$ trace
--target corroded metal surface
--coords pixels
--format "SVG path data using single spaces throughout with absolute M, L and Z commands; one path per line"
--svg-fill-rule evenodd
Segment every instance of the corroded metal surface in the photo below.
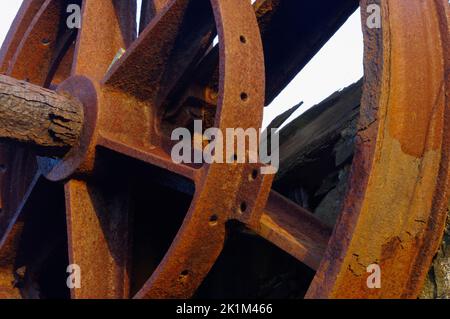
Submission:
M 271 190 L 272 176 L 258 174 L 261 164 L 213 164 L 200 166 L 175 164 L 170 157 L 171 142 L 168 128 L 190 124 L 193 118 L 179 115 L 192 98 L 201 102 L 200 113 L 216 128 L 260 128 L 264 101 L 271 100 L 356 7 L 356 1 L 331 2 L 334 7 L 324 19 L 330 22 L 319 38 L 305 29 L 301 35 L 315 43 L 306 50 L 296 42 L 291 49 L 276 53 L 284 38 L 274 36 L 293 23 L 290 7 L 280 1 L 260 0 L 252 7 L 249 1 L 191 0 L 145 1 L 140 34 L 135 42 L 135 2 L 100 0 L 82 0 L 82 27 L 77 33 L 58 30 L 65 2 L 28 0 L 24 2 L 0 55 L 2 72 L 75 96 L 84 104 L 85 116 L 83 131 L 79 144 L 61 161 L 39 159 L 39 171 L 34 155 L 17 149 L 1 147 L 0 160 L 0 297 L 17 297 L 25 294 L 12 283 L 18 272 L 14 265 L 25 219 L 22 210 L 41 174 L 51 181 L 65 183 L 69 262 L 80 265 L 83 270 L 82 288 L 72 290 L 72 298 L 185 298 L 193 295 L 221 253 L 226 236 L 226 223 L 232 219 L 238 221 L 316 271 L 316 276 L 307 296 L 313 298 L 354 297 L 416 297 L 441 237 L 446 210 L 449 155 L 448 98 L 448 7 L 443 0 L 406 3 L 400 0 L 380 0 L 383 10 L 382 29 L 365 29 L 366 54 L 365 58 L 366 78 L 357 153 L 345 206 L 333 233 L 310 213 Z M 130 202 L 130 190 L 125 179 L 121 188 L 115 186 L 114 171 L 105 179 L 105 149 L 174 173 L 194 182 L 195 190 L 191 205 L 172 243 L 153 273 L 134 295 L 130 288 L 132 244 Z M 366 267 L 373 263 L 381 264 L 383 289 L 373 291 L 366 287 Z M 218 33 L 220 45 L 212 49 L 213 37 Z M 366 12 L 367 1 L 361 1 L 362 12 Z M 288 29 L 285 34 L 296 34 L 295 29 Z M 417 38 L 428 39 L 422 42 L 412 41 Z M 118 53 L 125 52 L 117 62 Z
M 150 298 L 185 297 L 193 294 L 214 263 L 223 246 L 226 222 L 239 207 L 242 198 L 238 198 L 237 186 L 247 180 L 252 168 L 246 165 L 211 164 L 197 173 L 195 181 L 197 188 L 191 207 L 181 228 L 171 247 L 159 267 L 137 295 L 138 298 L 143 297 Z M 239 3 L 212 1 L 221 42 L 223 76 L 221 80 L 220 99 L 216 126 L 221 129 L 229 127 L 258 127 L 262 120 L 263 91 L 264 80 L 262 64 L 262 48 L 252 7 L 247 3 Z M 262 178 L 253 182 L 254 191 L 258 191 L 260 183 L 266 184 L 265 193 L 268 194 L 267 184 Z M 248 214 L 260 205 L 257 201 L 248 205 Z M 250 101 L 241 101 L 241 92 L 247 92 Z M 257 200 L 265 202 L 265 196 L 263 192 Z M 239 36 L 246 36 L 246 43 L 239 41 Z M 168 9 L 178 10 L 176 5 Z M 243 15 L 234 15 L 237 10 Z M 244 65 L 246 72 L 241 72 Z M 218 192 L 219 187 L 224 192 Z M 240 86 L 233 85 L 240 82 Z M 126 66 L 127 60 L 122 63 Z
M 36 157 L 25 150 L 8 146 L 1 146 L 0 152 L 2 160 L 2 172 L 0 178 L 1 189 L 0 189 L 2 205 L 0 213 L 0 255 L 10 258 L 2 258 L 2 266 L 0 270 L 0 290 L 7 291 L 6 297 L 20 297 L 20 292 L 14 285 L 14 277 L 15 267 L 14 263 L 20 237 L 22 232 L 23 222 L 20 218 L 20 212 L 40 175 L 37 169 Z M 25 61 L 18 61 L 14 58 L 26 41 L 25 34 L 32 34 L 34 27 L 42 14 L 42 5 L 49 5 L 47 1 L 24 1 L 2 48 L 0 57 L 2 58 L 0 62 L 2 72 L 11 75 L 22 68 L 21 63 L 28 63 L 33 60 L 31 56 L 33 51 L 29 51 Z M 35 73 L 29 75 L 34 79 L 43 79 L 42 69 L 38 70 L 34 69 Z M 35 84 L 44 85 L 43 81 L 36 81 Z
M 324 254 L 331 234 L 331 229 L 325 225 L 313 215 L 296 204 L 288 200 L 276 192 L 272 191 L 269 197 L 264 211 L 258 224 L 252 227 L 259 235 L 273 243 L 299 260 L 311 268 L 317 270 Z
M 130 241 L 128 232 L 129 226 L 129 218 L 127 206 L 127 194 L 117 193 L 99 185 L 90 179 L 83 178 L 79 180 L 68 180 L 65 185 L 69 252 L 70 263 L 79 265 L 84 270 L 82 288 L 72 290 L 72 298 L 129 298 L 129 279 L 128 274 Z M 136 19 L 133 15 L 126 15 L 127 7 L 115 5 L 109 1 L 83 1 L 82 24 L 78 37 L 72 69 L 72 77 L 61 84 L 58 89 L 76 96 L 84 102 L 86 113 L 84 131 L 80 142 L 80 146 L 54 167 L 48 174 L 52 180 L 61 180 L 74 173 L 83 174 L 91 171 L 95 155 L 95 140 L 97 133 L 97 118 L 101 112 L 101 94 L 98 90 L 98 84 L 108 69 L 116 54 L 122 48 L 126 48 L 134 33 L 130 22 Z M 117 15 L 126 17 L 130 21 L 121 25 Z M 103 279 L 99 282 L 98 277 L 100 273 Z M 101 17 L 96 13 L 102 12 Z
M 349 190 L 344 207 L 324 258 L 308 294 L 309 298 L 414 298 L 418 295 L 434 255 L 440 243 L 446 216 L 448 197 L 448 170 L 450 149 L 448 59 L 448 20 L 442 12 L 448 12 L 447 1 L 415 1 L 406 3 L 400 0 L 381 1 L 383 22 L 381 29 L 366 29 L 365 40 L 366 53 L 365 62 L 366 77 L 361 117 L 361 130 L 359 134 Z M 381 266 L 382 289 L 368 289 L 366 266 L 377 263 Z M 363 2 L 363 13 L 367 2 Z
M 33 1 L 24 1 L 21 6 L 17 15 L 5 40 L 0 54 L 1 68 L 2 73 L 6 72 L 9 68 L 13 57 L 18 47 L 23 39 L 26 32 L 29 26 L 43 4 L 46 0 L 35 0 Z

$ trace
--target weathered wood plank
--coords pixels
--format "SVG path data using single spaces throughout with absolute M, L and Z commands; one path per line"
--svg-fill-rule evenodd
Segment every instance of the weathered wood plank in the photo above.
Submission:
M 347 179 L 353 155 L 353 145 L 357 130 L 357 125 L 362 88 L 362 80 L 344 89 L 335 93 L 319 104 L 311 108 L 289 124 L 280 131 L 280 169 L 276 177 L 275 188 L 282 193 L 286 195 L 292 200 L 315 213 L 317 217 L 328 225 L 333 226 L 341 205 L 342 200 L 345 194 Z

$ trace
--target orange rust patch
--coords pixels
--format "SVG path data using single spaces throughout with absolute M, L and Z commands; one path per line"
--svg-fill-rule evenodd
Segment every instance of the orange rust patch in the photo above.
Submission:
M 389 1 L 389 39 L 391 48 L 390 55 L 391 62 L 389 96 L 390 119 L 389 124 L 389 131 L 394 138 L 398 139 L 405 153 L 417 157 L 422 157 L 426 150 L 439 149 L 441 145 L 441 137 L 439 133 L 443 128 L 442 110 L 445 104 L 444 95 L 444 67 L 442 43 L 439 36 L 434 36 L 440 33 L 439 24 L 430 22 L 426 19 L 428 15 L 434 21 L 438 21 L 437 15 L 433 1 L 420 1 L 417 6 L 404 5 L 404 0 Z M 405 27 L 405 21 L 416 21 L 416 22 Z M 431 131 L 429 125 L 433 125 Z

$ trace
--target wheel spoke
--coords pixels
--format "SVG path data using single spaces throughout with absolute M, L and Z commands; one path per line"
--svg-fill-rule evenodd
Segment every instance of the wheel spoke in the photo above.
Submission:
M 170 171 L 194 181 L 196 180 L 200 172 L 195 168 L 185 165 L 174 163 L 169 154 L 166 153 L 162 148 L 154 146 L 132 146 L 128 143 L 124 143 L 120 141 L 100 136 L 97 141 L 98 145 L 116 152 L 125 155 Z
M 293 256 L 311 268 L 316 270 L 319 266 L 321 260 L 324 255 L 327 244 L 331 234 L 331 229 L 320 221 L 309 212 L 272 190 L 267 205 L 261 217 L 259 225 L 251 228 L 261 236 Z
M 200 58 L 209 46 L 214 35 L 214 20 L 211 11 L 209 1 L 172 0 L 152 21 L 141 34 L 138 39 L 125 54 L 119 62 L 115 64 L 105 78 L 104 82 L 142 100 L 162 101 L 188 68 Z
M 96 185 L 82 181 L 72 180 L 65 185 L 69 252 L 70 263 L 78 265 L 81 270 L 81 288 L 72 290 L 72 298 L 128 298 L 129 290 L 129 260 L 130 244 L 128 231 L 129 227 L 128 202 L 128 195 L 127 190 L 113 188 L 111 181 L 100 185 Z
M 154 120 L 154 116 L 152 108 L 144 102 L 116 90 L 106 89 L 103 102 L 109 112 L 103 112 L 98 123 L 98 132 L 96 142 L 97 145 L 128 156 L 174 172 L 189 179 L 194 180 L 196 175 L 196 170 L 190 166 L 184 165 L 179 165 L 173 162 L 170 156 L 170 146 L 173 141 L 169 141 L 156 130 L 153 124 Z
M 100 0 L 95 1 L 83 0 L 82 9 L 82 25 L 78 35 L 74 64 L 72 75 L 83 75 L 95 80 L 101 80 L 113 62 L 115 57 L 120 50 L 124 50 L 131 41 L 128 37 L 133 34 L 133 31 L 127 31 L 120 28 L 126 26 L 131 27 L 132 23 L 125 21 L 132 15 L 122 14 L 122 15 L 115 10 L 123 9 L 123 3 L 121 6 L 121 1 Z M 118 16 L 123 18 L 119 20 Z

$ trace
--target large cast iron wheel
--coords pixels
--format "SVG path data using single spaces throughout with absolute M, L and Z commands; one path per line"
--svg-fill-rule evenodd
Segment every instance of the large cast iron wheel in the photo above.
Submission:
M 417 297 L 441 238 L 447 211 L 450 143 L 448 91 L 448 5 L 444 0 L 420 1 L 384 0 L 360 1 L 365 41 L 365 78 L 360 125 L 349 188 L 340 217 L 333 232 L 310 213 L 271 190 L 271 176 L 258 174 L 259 164 L 213 164 L 200 167 L 174 164 L 170 158 L 170 130 L 192 122 L 182 111 L 193 99 L 202 106 L 199 118 L 219 128 L 261 127 L 263 105 L 269 103 L 356 8 L 357 1 L 317 1 L 317 5 L 293 1 L 259 0 L 252 6 L 249 1 L 144 1 L 145 13 L 142 17 L 142 32 L 135 40 L 135 8 L 131 1 L 82 0 L 82 25 L 80 30 L 68 30 L 65 25 L 67 1 L 47 0 L 25 0 L 1 51 L 0 70 L 7 75 L 73 95 L 84 103 L 85 120 L 81 142 L 61 161 L 39 158 L 19 148 L 3 146 L 0 155 L 1 172 L 0 253 L 0 297 L 33 297 L 32 277 L 42 269 L 38 261 L 53 253 L 50 243 L 61 234 L 52 212 L 61 207 L 59 185 L 64 184 L 69 263 L 80 265 L 82 272 L 82 289 L 72 289 L 73 298 L 180 298 L 192 296 L 219 256 L 226 236 L 226 222 L 236 219 L 317 272 L 306 296 L 312 298 L 355 297 Z M 107 169 L 114 152 L 172 172 L 194 183 L 195 191 L 191 205 L 173 242 L 149 278 L 135 291 L 129 287 L 132 269 L 129 194 L 115 191 L 111 184 L 124 182 L 123 174 Z M 368 289 L 366 266 L 378 263 L 382 270 L 382 289 Z M 374 3 L 382 8 L 382 28 L 366 28 L 367 6 Z M 292 13 L 306 12 L 318 21 L 300 30 L 293 27 L 298 20 Z M 300 42 L 285 40 L 300 35 L 311 41 L 306 45 Z M 210 49 L 217 28 L 220 46 Z M 127 50 L 119 60 L 121 49 Z M 37 247 L 48 247 L 43 253 Z

